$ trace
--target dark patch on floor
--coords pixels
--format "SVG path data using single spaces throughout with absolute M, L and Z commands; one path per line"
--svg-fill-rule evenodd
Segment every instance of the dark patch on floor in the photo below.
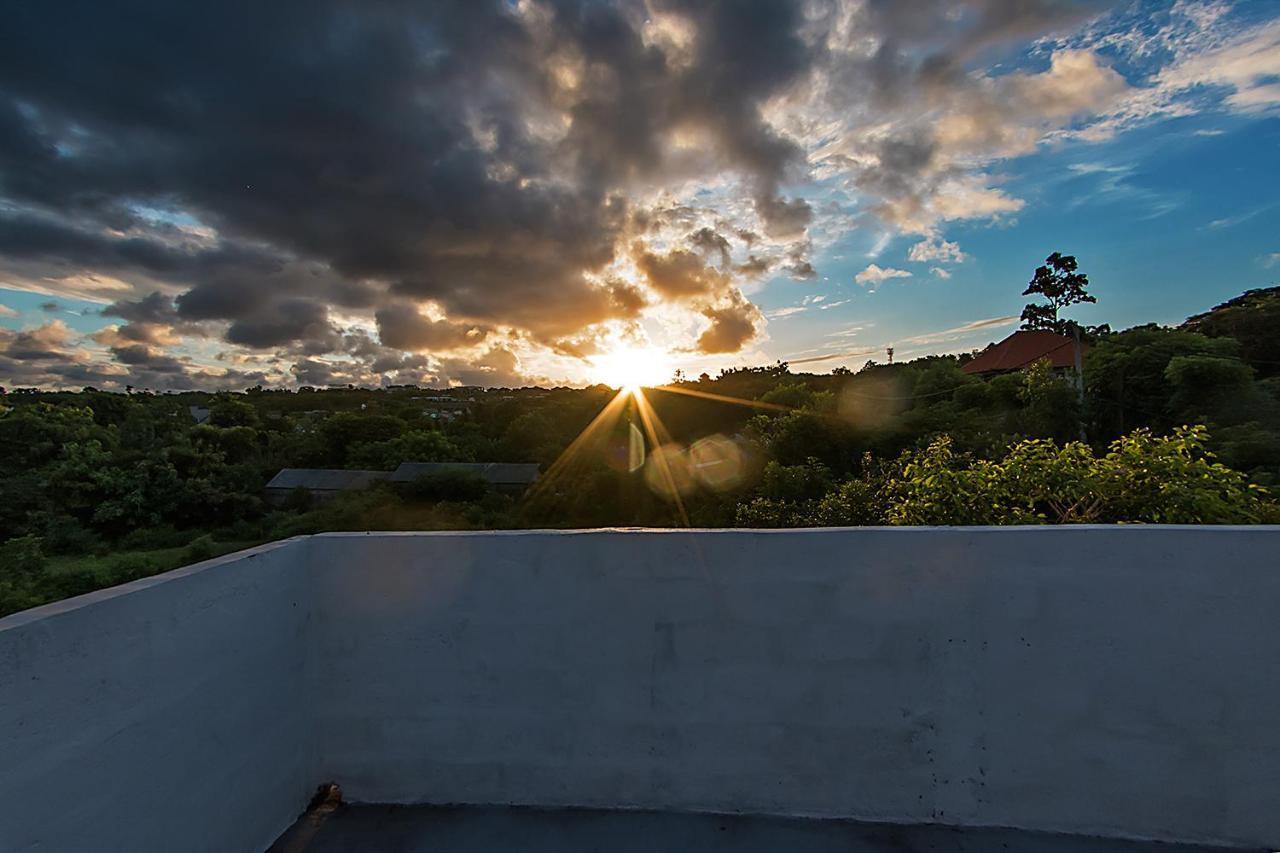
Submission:
M 841 821 L 666 813 L 494 807 L 340 805 L 319 820 L 306 814 L 267 853 L 549 853 L 819 853 L 1131 853 L 1205 853 L 1222 848 L 1137 842 L 992 829 L 959 829 L 936 826 L 902 826 Z

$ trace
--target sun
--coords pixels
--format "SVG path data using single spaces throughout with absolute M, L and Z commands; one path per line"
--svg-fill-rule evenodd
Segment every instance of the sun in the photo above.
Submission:
M 594 380 L 622 390 L 631 391 L 644 387 L 664 384 L 670 380 L 672 367 L 670 353 L 656 347 L 639 347 L 622 344 L 590 359 L 590 374 Z

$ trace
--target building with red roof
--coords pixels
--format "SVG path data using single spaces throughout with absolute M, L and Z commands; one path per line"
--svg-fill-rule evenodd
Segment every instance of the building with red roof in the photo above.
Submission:
M 988 376 L 1020 370 L 1040 360 L 1048 359 L 1055 370 L 1064 371 L 1075 369 L 1075 340 L 1071 337 L 1044 330 L 1019 330 L 1000 342 L 991 345 L 961 368 L 969 375 Z M 1081 356 L 1088 351 L 1088 346 L 1082 343 L 1080 347 Z

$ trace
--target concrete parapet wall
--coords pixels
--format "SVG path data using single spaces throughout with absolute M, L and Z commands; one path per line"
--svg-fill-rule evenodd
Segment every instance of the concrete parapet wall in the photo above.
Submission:
M 117 849 L 255 849 L 248 842 L 287 825 L 318 781 L 337 781 L 351 800 L 393 802 L 507 803 L 754 812 L 978 825 L 1262 846 L 1280 843 L 1280 619 L 1280 528 L 1054 528 L 647 532 L 635 531 L 320 535 L 0 620 L 0 827 L 19 825 L 21 849 L 77 849 L 48 842 L 94 822 L 135 843 Z M 249 814 L 239 847 L 190 838 L 192 809 L 215 788 L 223 791 L 208 819 Z
M 318 780 L 313 717 L 308 699 L 313 618 L 300 542 L 292 539 L 0 619 L 0 851 L 54 853 L 195 851 L 256 853 L 266 848 L 303 810 Z

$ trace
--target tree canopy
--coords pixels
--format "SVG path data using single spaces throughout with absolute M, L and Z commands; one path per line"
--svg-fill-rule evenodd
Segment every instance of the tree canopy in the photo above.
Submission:
M 1096 298 L 1087 292 L 1089 281 L 1087 275 L 1078 271 L 1078 263 L 1074 256 L 1054 252 L 1046 258 L 1045 264 L 1037 268 L 1032 279 L 1023 294 L 1043 297 L 1044 303 L 1031 303 L 1025 306 L 1021 316 L 1023 328 L 1029 330 L 1046 330 L 1065 335 L 1078 327 L 1073 321 L 1060 317 L 1060 310 L 1077 304 L 1097 302 Z

